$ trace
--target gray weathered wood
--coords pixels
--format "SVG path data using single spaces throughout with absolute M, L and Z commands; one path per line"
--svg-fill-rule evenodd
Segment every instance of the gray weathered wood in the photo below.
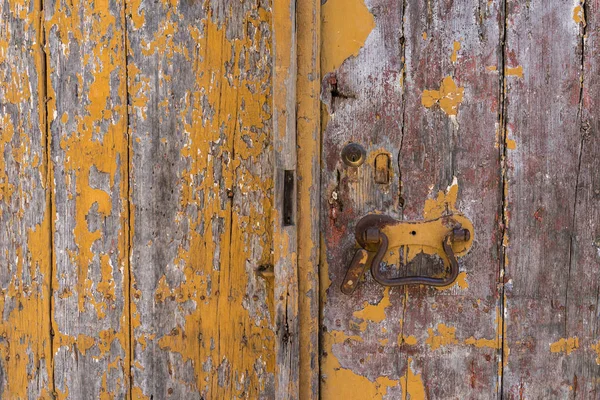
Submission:
M 53 322 L 54 384 L 57 395 L 71 399 L 99 398 L 103 396 L 124 399 L 128 395 L 130 362 L 128 251 L 128 157 L 124 17 L 123 1 L 101 2 L 79 2 L 45 1 L 44 6 L 47 42 L 48 84 L 48 110 L 51 138 L 52 196 L 53 218 L 53 299 L 52 316 Z
M 271 47 L 270 6 L 268 2 L 183 1 L 175 4 L 142 0 L 128 2 L 128 84 L 131 105 L 130 128 L 132 138 L 131 211 L 134 224 L 132 232 L 132 261 L 133 395 L 151 398 L 273 398 L 275 379 L 272 281 L 254 273 L 260 266 L 271 264 L 271 201 L 273 194 L 271 131 Z
M 287 399 L 296 400 L 299 395 L 299 341 L 300 337 L 298 316 L 298 242 L 297 183 L 298 173 L 297 169 L 296 106 L 297 61 L 296 14 L 296 2 L 288 0 L 274 0 L 273 5 L 273 57 L 274 67 L 272 80 L 273 88 L 273 119 L 274 187 L 273 234 L 275 325 L 277 339 L 275 344 L 276 362 L 276 387 L 275 398 L 279 400 Z M 286 190 L 292 191 L 289 209 L 289 222 L 284 214 Z M 286 173 L 293 181 L 286 189 Z
M 597 388 L 600 369 L 596 361 L 597 354 L 592 348 L 598 341 L 598 297 L 600 282 L 597 272 L 599 263 L 598 236 L 600 232 L 598 182 L 599 157 L 598 136 L 598 35 L 600 12 L 597 0 L 587 3 L 533 1 L 526 4 L 509 0 L 505 57 L 508 67 L 522 67 L 522 76 L 506 76 L 506 102 L 507 140 L 515 140 L 514 150 L 507 149 L 507 192 L 508 248 L 506 266 L 507 339 L 505 345 L 509 350 L 504 379 L 504 393 L 509 398 L 598 398 Z
M 402 356 L 411 361 L 407 375 L 420 373 L 427 398 L 435 399 L 458 398 L 494 398 L 499 391 L 501 372 L 501 351 L 502 329 L 501 300 L 497 289 L 501 256 L 501 228 L 499 224 L 502 197 L 500 179 L 500 148 L 497 133 L 500 87 L 500 33 L 503 11 L 501 2 L 454 1 L 450 2 L 406 2 L 406 24 L 404 30 L 406 67 L 403 132 L 399 153 L 400 175 L 404 205 L 403 218 L 410 220 L 425 218 L 426 202 L 438 197 L 440 192 L 448 192 L 454 181 L 458 188 L 457 200 L 454 208 L 468 217 L 473 222 L 475 243 L 467 256 L 460 259 L 461 276 L 458 283 L 445 290 L 411 286 L 405 289 L 402 336 L 416 338 L 417 345 L 401 345 Z M 450 90 L 449 94 L 441 93 L 442 99 L 430 106 L 426 101 L 427 90 Z M 436 202 L 444 208 L 452 208 L 451 200 L 447 204 Z
M 52 391 L 52 348 L 50 334 L 50 210 L 49 206 L 46 116 L 45 57 L 43 51 L 43 16 L 40 1 L 1 1 L 0 7 L 0 312 L 0 399 L 49 398 Z

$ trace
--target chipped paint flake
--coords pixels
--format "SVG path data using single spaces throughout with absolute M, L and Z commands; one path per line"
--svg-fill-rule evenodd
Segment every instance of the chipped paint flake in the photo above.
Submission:
M 574 7 L 573 11 L 573 15 L 572 17 L 574 22 L 579 25 L 580 23 L 584 28 L 586 25 L 585 14 L 584 3 L 585 5 L 585 0 L 581 0 L 579 4 Z
M 458 52 L 461 48 L 461 45 L 459 41 L 454 41 L 453 46 L 453 50 L 450 58 L 452 63 L 456 63 L 458 56 Z
M 567 355 L 573 352 L 579 348 L 579 341 L 578 337 L 569 337 L 567 338 L 562 338 L 555 342 L 550 344 L 550 351 L 553 353 L 557 353 L 561 352 Z
M 359 50 L 363 47 L 365 41 L 375 26 L 374 18 L 365 5 L 363 0 L 328 0 L 322 7 L 321 11 L 322 15 L 322 37 L 328 39 L 322 42 L 321 70 L 322 76 L 329 72 L 336 70 L 349 57 L 358 55 Z
M 447 116 L 456 116 L 458 113 L 458 108 L 464 97 L 464 87 L 459 87 L 451 76 L 448 76 L 443 79 L 439 90 L 424 90 L 422 94 L 421 101 L 423 106 L 430 109 L 437 103 Z
M 600 339 L 597 343 L 590 345 L 591 349 L 595 351 L 597 355 L 596 361 L 597 365 L 600 365 Z
M 505 70 L 505 76 L 515 76 L 519 78 L 523 78 L 523 68 L 522 66 L 518 66 L 516 67 L 506 67 Z
M 400 382 L 402 388 L 403 396 L 403 400 L 425 400 L 426 398 L 425 386 L 422 379 L 421 374 L 415 372 L 413 368 L 413 360 L 411 356 L 408 359 L 407 371 L 405 376 Z
M 426 340 L 425 343 L 429 345 L 433 351 L 441 347 L 449 345 L 457 344 L 459 342 L 456 338 L 456 328 L 447 326 L 443 323 L 437 324 L 437 334 L 435 333 L 433 328 L 428 328 L 427 331 L 429 336 Z

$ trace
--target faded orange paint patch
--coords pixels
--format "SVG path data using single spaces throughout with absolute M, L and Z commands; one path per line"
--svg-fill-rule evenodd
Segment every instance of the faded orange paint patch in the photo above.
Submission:
M 450 58 L 451 58 L 452 63 L 456 63 L 458 55 L 458 51 L 461 49 L 461 45 L 460 42 L 456 41 L 454 41 L 453 46 L 453 50 Z
M 449 289 L 455 286 L 456 284 L 461 289 L 468 289 L 469 285 L 466 279 L 467 277 L 467 273 L 463 271 L 458 274 L 458 275 L 455 281 L 449 285 L 446 286 L 436 287 L 437 290 L 444 290 Z
M 430 198 L 425 201 L 423 215 L 426 220 L 433 219 L 440 217 L 449 211 L 456 211 L 456 203 L 458 195 L 458 182 L 456 177 L 454 177 L 452 184 L 448 187 L 446 191 L 439 191 L 437 197 L 432 199 Z
M 348 58 L 352 56 L 357 56 L 359 51 L 363 46 L 365 41 L 375 26 L 374 18 L 365 5 L 363 0 L 329 0 L 322 6 L 321 13 L 322 17 L 321 68 L 322 75 L 335 70 Z
M 364 309 L 354 312 L 353 315 L 358 318 L 366 321 L 377 322 L 382 322 L 386 317 L 385 312 L 386 308 L 390 305 L 389 291 L 390 287 L 386 287 L 383 296 L 381 300 L 378 304 L 372 305 L 367 302 L 364 302 Z
M 323 376 L 320 393 L 322 398 L 327 399 L 361 400 L 366 399 L 383 399 L 389 387 L 397 386 L 400 380 L 392 380 L 385 376 L 378 377 L 374 382 L 361 375 L 356 374 L 352 370 L 342 367 L 332 351 L 333 345 L 343 343 L 349 340 L 362 341 L 362 338 L 358 336 L 347 336 L 344 332 L 338 331 L 325 332 L 323 339 L 323 345 L 326 355 L 322 358 L 321 369 Z
M 423 106 L 430 108 L 436 104 L 439 104 L 440 108 L 449 116 L 456 116 L 458 113 L 458 107 L 463 100 L 464 94 L 464 87 L 459 87 L 455 82 L 451 76 L 448 76 L 443 79 L 439 90 L 423 90 L 421 101 Z
M 600 364 L 600 339 L 596 344 L 592 344 L 591 347 L 591 349 L 595 351 L 597 354 L 596 362 L 599 366 Z
M 413 359 L 409 356 L 407 366 L 407 371 L 405 379 L 401 380 L 401 385 L 403 394 L 402 400 L 422 400 L 426 399 L 425 387 L 422 379 L 421 374 L 416 374 L 412 368 Z
M 505 75 L 508 76 L 516 76 L 520 78 L 523 78 L 523 68 L 522 66 L 519 66 L 515 67 L 506 67 L 505 70 Z
M 456 338 L 456 328 L 447 326 L 441 323 L 437 325 L 437 330 L 438 334 L 435 333 L 433 328 L 428 328 L 427 331 L 429 336 L 424 343 L 428 344 L 433 351 L 434 350 L 447 345 L 457 344 L 459 342 Z
M 485 348 L 498 349 L 501 347 L 501 343 L 497 338 L 495 339 L 487 339 L 483 338 L 477 339 L 473 337 L 470 337 L 464 341 L 465 344 L 479 348 Z
M 511 139 L 507 139 L 506 141 L 506 145 L 509 150 L 515 150 L 517 146 L 516 143 L 516 141 Z
M 568 338 L 562 338 L 555 342 L 550 344 L 550 351 L 553 353 L 557 353 L 562 352 L 568 355 L 574 351 L 579 348 L 579 341 L 578 337 L 570 337 Z
M 580 4 L 574 7 L 573 14 L 573 20 L 578 24 L 583 24 L 584 28 L 586 26 L 585 13 L 585 9 L 584 11 L 583 5 L 585 2 L 585 0 L 582 0 Z
M 413 335 L 405 336 L 401 334 L 399 335 L 398 336 L 398 344 L 400 344 L 404 343 L 408 345 L 413 346 L 417 344 L 418 342 L 417 338 L 414 336 Z

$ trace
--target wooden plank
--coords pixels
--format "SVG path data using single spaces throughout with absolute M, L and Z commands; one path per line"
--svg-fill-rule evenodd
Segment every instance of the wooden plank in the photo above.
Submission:
M 131 171 L 132 257 L 133 398 L 176 398 L 273 398 L 275 387 L 273 282 L 254 273 L 259 266 L 272 264 L 271 227 L 273 192 L 271 62 L 271 16 L 268 3 L 259 2 L 179 2 L 142 0 L 127 2 L 128 76 L 131 109 L 130 126 L 132 138 Z
M 329 277 L 322 275 L 322 286 L 328 289 L 324 301 L 324 351 L 322 367 L 324 398 L 467 398 L 479 395 L 494 397 L 499 389 L 499 363 L 502 335 L 497 285 L 500 262 L 499 213 L 501 209 L 500 152 L 496 130 L 500 89 L 498 72 L 501 10 L 496 3 L 452 2 L 410 2 L 368 1 L 364 3 L 373 16 L 366 15 L 359 1 L 350 4 L 329 0 L 323 7 L 323 73 L 323 97 L 327 107 L 327 125 L 324 131 L 323 220 Z M 365 213 L 378 212 L 400 219 L 414 220 L 431 219 L 453 210 L 465 213 L 475 224 L 475 246 L 462 261 L 458 283 L 442 290 L 426 287 L 382 288 L 370 276 L 351 297 L 341 294 L 339 286 L 352 256 L 354 241 L 353 226 Z M 340 160 L 340 151 L 349 142 L 357 142 L 366 148 L 366 163 L 357 168 L 345 166 Z M 374 163 L 377 155 L 387 153 L 391 159 L 389 184 L 375 183 Z M 357 26 L 374 28 L 360 37 L 365 47 L 352 47 L 360 33 Z M 434 260 L 420 255 L 425 267 L 430 267 Z M 414 269 L 419 258 L 404 253 L 408 259 L 415 258 L 409 270 Z
M 319 211 L 320 205 L 320 98 L 319 62 L 320 40 L 320 0 L 296 2 L 297 50 L 297 115 L 298 211 L 298 231 L 303 233 L 298 236 L 299 343 L 299 399 L 319 399 L 319 279 L 320 225 Z
M 406 361 L 404 392 L 413 397 L 422 390 L 428 398 L 493 398 L 499 395 L 501 371 L 502 329 L 501 298 L 497 289 L 502 256 L 500 214 L 501 209 L 500 152 L 496 127 L 498 122 L 500 89 L 500 28 L 503 12 L 500 2 L 455 1 L 407 3 L 404 29 L 406 65 L 403 134 L 399 156 L 403 217 L 409 220 L 434 218 L 452 211 L 464 213 L 473 222 L 475 243 L 467 256 L 460 259 L 460 272 L 457 282 L 449 288 L 442 289 L 410 286 L 406 288 L 399 343 Z M 436 261 L 424 257 L 425 265 Z
M 599 368 L 593 346 L 598 342 L 598 304 L 599 280 L 597 275 L 599 222 L 598 215 L 598 179 L 597 98 L 599 94 L 597 42 L 599 13 L 597 1 L 586 2 L 532 1 L 526 4 L 509 0 L 506 51 L 506 116 L 508 245 L 506 270 L 507 290 L 507 339 L 505 344 L 510 350 L 504 380 L 504 393 L 509 398 L 597 398 Z
M 370 276 L 351 297 L 341 293 L 340 286 L 354 252 L 354 225 L 364 214 L 376 211 L 399 217 L 398 201 L 399 185 L 397 165 L 399 146 L 402 140 L 401 119 L 403 111 L 403 93 L 402 82 L 403 52 L 398 40 L 402 37 L 404 10 L 402 2 L 381 0 L 363 1 L 328 0 L 322 7 L 321 73 L 322 79 L 322 135 L 321 218 L 323 243 L 320 278 L 322 315 L 321 360 L 321 399 L 379 399 L 387 394 L 389 398 L 401 398 L 400 378 L 405 368 L 405 361 L 391 355 L 389 351 L 398 348 L 385 335 L 398 335 L 399 322 L 403 302 L 397 303 L 398 291 L 394 290 L 392 303 L 387 302 L 389 291 L 373 282 Z M 367 161 L 359 167 L 347 167 L 340 158 L 341 150 L 351 141 L 364 147 Z M 388 153 L 392 159 L 390 184 L 375 184 L 373 162 L 378 153 Z M 383 292 L 386 300 L 382 301 Z
M 48 48 L 48 110 L 51 139 L 54 271 L 52 317 L 54 362 L 55 366 L 54 383 L 57 397 L 73 399 L 111 397 L 124 398 L 128 395 L 130 367 L 128 237 L 128 159 L 127 114 L 124 21 L 124 3 L 120 1 L 47 2 L 44 6 Z
M 0 268 L 0 398 L 13 399 L 38 398 L 52 398 L 52 349 L 50 333 L 50 298 L 51 250 L 50 231 L 51 211 L 49 202 L 46 115 L 46 94 L 43 15 L 40 1 L 0 2 Z
M 289 0 L 274 0 L 273 5 L 273 112 L 274 189 L 273 242 L 275 298 L 275 326 L 277 338 L 275 345 L 276 359 L 276 399 L 297 399 L 299 395 L 299 352 L 298 295 L 298 253 L 297 230 L 299 222 L 297 215 L 297 174 L 296 101 L 297 68 L 296 17 L 296 2 Z M 293 191 L 287 194 L 291 200 L 286 206 L 286 191 Z

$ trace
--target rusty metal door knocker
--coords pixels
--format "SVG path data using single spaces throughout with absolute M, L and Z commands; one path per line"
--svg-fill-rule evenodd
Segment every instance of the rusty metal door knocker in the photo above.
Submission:
M 367 215 L 357 223 L 355 232 L 356 240 L 361 247 L 356 252 L 351 262 L 341 287 L 342 292 L 349 295 L 354 292 L 367 269 L 370 269 L 373 277 L 379 284 L 386 286 L 397 286 L 419 284 L 439 287 L 449 285 L 455 281 L 459 273 L 459 269 L 456 256 L 465 254 L 472 245 L 473 235 L 473 227 L 471 223 L 464 215 L 456 213 L 428 221 L 400 221 L 384 215 Z M 381 265 L 389 248 L 406 245 L 429 249 L 429 251 L 438 253 L 447 263 L 446 274 L 442 277 L 422 276 L 386 277 Z

